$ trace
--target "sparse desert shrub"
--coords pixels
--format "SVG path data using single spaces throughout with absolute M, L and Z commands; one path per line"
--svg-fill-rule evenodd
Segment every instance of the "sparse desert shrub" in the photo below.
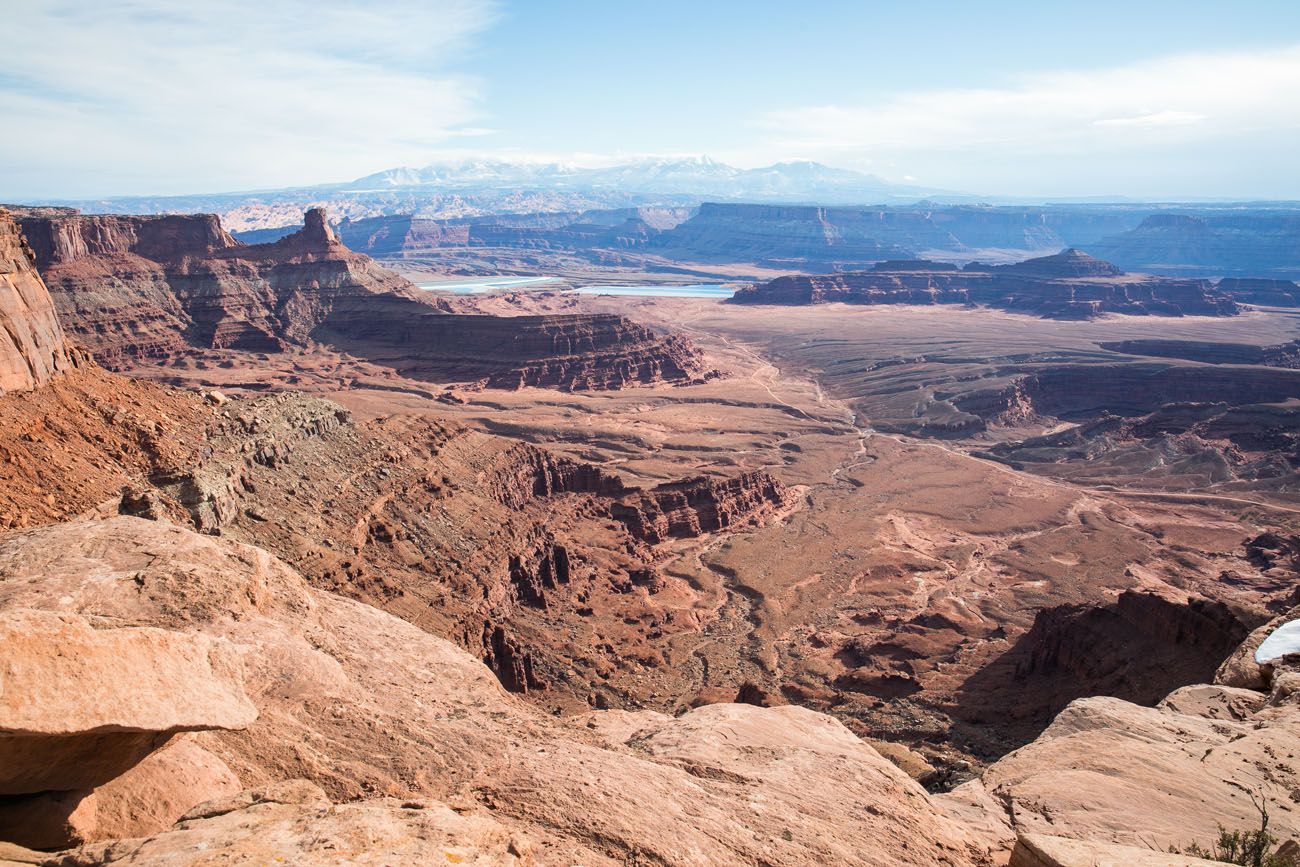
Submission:
M 1170 847 L 1171 852 L 1248 867 L 1300 867 L 1300 860 L 1294 854 L 1273 849 L 1279 840 L 1268 831 L 1269 819 L 1266 802 L 1261 792 L 1258 798 L 1252 793 L 1251 800 L 1260 815 L 1260 827 L 1255 830 L 1229 830 L 1222 825 L 1218 825 L 1218 838 L 1208 849 L 1195 842 L 1181 850 L 1176 847 Z

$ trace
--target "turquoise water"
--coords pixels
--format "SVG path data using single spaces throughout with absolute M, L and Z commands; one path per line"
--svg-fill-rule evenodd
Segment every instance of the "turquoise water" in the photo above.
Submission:
M 735 290 L 720 284 L 703 283 L 677 286 L 657 286 L 605 285 L 587 286 L 571 290 L 577 294 L 625 296 L 680 297 L 725 299 L 733 296 Z
M 431 282 L 415 284 L 421 289 L 447 291 L 462 294 L 484 293 L 503 288 L 522 288 L 527 286 L 554 281 L 559 278 L 545 276 L 523 277 L 514 277 L 480 278 L 470 278 L 462 281 L 452 282 Z

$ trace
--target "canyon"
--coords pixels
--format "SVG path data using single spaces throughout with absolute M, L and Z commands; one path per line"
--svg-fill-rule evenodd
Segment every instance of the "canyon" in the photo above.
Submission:
M 342 241 L 322 212 L 309 210 L 303 229 L 262 244 L 241 244 L 213 217 L 112 217 L 19 212 L 7 236 L 4 369 L 20 372 L 0 396 L 0 638 L 27 674 L 0 691 L 0 743 L 62 773 L 88 753 L 114 760 L 90 774 L 0 780 L 0 837 L 37 850 L 0 847 L 0 861 L 72 864 L 201 864 L 207 856 L 337 863 L 385 852 L 398 863 L 1078 864 L 1100 859 L 1133 864 L 1256 820 L 1247 792 L 1266 799 L 1279 837 L 1296 838 L 1294 659 L 1255 662 L 1261 641 L 1296 616 L 1297 542 L 1294 326 L 1287 315 L 1246 309 L 1207 281 L 1138 279 L 1075 252 L 988 272 L 1000 302 L 857 304 L 844 275 L 781 278 L 821 286 L 817 303 L 759 305 L 530 291 L 459 299 L 421 292 Z M 95 691 L 109 663 L 157 674 L 126 717 L 95 715 L 124 701 Z M 906 294 L 915 269 L 896 263 L 881 269 Z M 58 648 L 73 648 L 86 667 L 62 670 Z M 31 700 L 50 681 L 62 685 L 49 702 Z M 925 281 L 968 272 L 934 266 Z M 1113 287 L 1091 298 L 1078 285 Z
M 137 359 L 180 364 L 211 349 L 273 354 L 322 342 L 352 355 L 398 368 L 411 377 L 496 385 L 529 384 L 575 389 L 616 387 L 630 382 L 684 382 L 703 375 L 692 347 L 679 336 L 662 337 L 614 316 L 497 317 L 456 315 L 427 301 L 412 284 L 341 245 L 321 210 L 309 210 L 304 227 L 269 244 L 246 246 L 232 238 L 212 215 L 143 218 L 104 216 L 19 216 L 19 226 L 30 241 L 38 267 L 73 338 L 92 352 L 100 363 L 119 370 Z

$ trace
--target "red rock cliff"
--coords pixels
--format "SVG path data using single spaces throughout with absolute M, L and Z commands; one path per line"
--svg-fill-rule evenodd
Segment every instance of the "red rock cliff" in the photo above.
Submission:
M 56 374 L 73 366 L 74 360 L 65 341 L 50 294 L 35 268 L 32 253 L 8 212 L 0 208 L 0 394 L 34 389 L 46 383 Z
M 576 390 L 618 388 L 629 384 L 690 381 L 702 374 L 697 352 L 681 337 L 663 337 L 617 316 L 550 316 L 510 317 L 450 315 L 427 303 L 414 285 L 343 246 L 318 208 L 306 212 L 304 228 L 272 243 L 246 246 L 231 238 L 212 215 L 162 217 L 32 216 L 21 220 L 66 328 L 107 366 L 124 370 L 143 360 L 164 359 L 196 350 L 229 349 L 271 354 L 313 342 L 326 343 L 416 377 L 438 381 L 470 381 L 501 389 L 534 386 Z
M 626 525 L 633 536 L 653 544 L 676 538 L 691 538 L 761 519 L 787 502 L 788 492 L 784 485 L 764 471 L 753 471 L 727 480 L 699 477 L 659 485 L 647 491 L 640 491 L 611 505 L 611 515 Z

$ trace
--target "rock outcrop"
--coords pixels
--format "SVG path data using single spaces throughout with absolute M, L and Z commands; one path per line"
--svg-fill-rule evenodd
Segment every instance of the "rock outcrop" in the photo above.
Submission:
M 245 692 L 241 665 L 233 647 L 225 640 L 155 628 L 133 627 L 94 629 L 88 619 L 77 614 L 10 608 L 0 615 L 0 655 L 6 661 L 0 675 L 0 796 L 0 836 L 25 845 L 51 846 L 86 838 L 94 790 L 130 771 L 176 734 L 190 731 L 246 728 L 257 716 Z M 34 821 L 53 812 L 57 821 Z
M 590 493 L 616 497 L 626 492 L 628 488 L 621 479 L 594 466 L 565 458 L 561 458 L 546 450 L 521 443 L 496 454 L 489 468 L 485 469 L 480 477 L 487 493 L 494 499 L 506 505 L 517 508 L 536 498 L 568 493 Z
M 1161 339 L 1138 339 L 1099 343 L 1102 348 L 1115 352 L 1134 355 L 1183 359 L 1210 364 L 1256 365 L 1277 367 L 1300 368 L 1300 341 L 1292 341 L 1284 344 L 1266 345 Z
M 51 298 L 36 269 L 32 252 L 8 212 L 0 208 L 0 395 L 10 392 L 31 390 L 47 383 L 57 374 L 73 367 L 77 357 L 68 347 Z
M 1300 285 L 1291 280 L 1260 278 L 1235 277 L 1221 279 L 1217 285 L 1219 291 L 1229 294 L 1238 302 L 1264 306 L 1293 307 L 1300 306 Z
M 1064 710 L 1036 741 L 999 760 L 983 776 L 990 793 L 1007 803 L 1020 831 L 1164 849 L 1170 846 L 1207 845 L 1216 837 L 1218 825 L 1238 830 L 1258 827 L 1259 816 L 1249 796 L 1260 792 L 1272 808 L 1273 832 L 1284 838 L 1300 835 L 1300 825 L 1289 794 L 1300 784 L 1293 762 L 1300 724 L 1293 709 L 1263 708 L 1242 721 L 1181 713 L 1171 708 L 1146 708 L 1109 697 L 1077 700 Z
M 1169 594 L 1126 590 L 1110 605 L 1065 605 L 1039 610 L 1032 626 L 1003 657 L 984 668 L 963 685 L 954 714 L 1020 744 L 1031 739 L 1074 699 L 1095 696 L 1112 696 L 1143 705 L 1154 705 L 1176 688 L 1211 680 L 1218 666 L 1267 615 L 1257 610 L 1242 610 L 1202 598 L 1176 598 Z M 1005 696 L 1017 695 L 1015 706 L 1007 707 Z
M 1293 795 L 1300 783 L 1296 763 L 1300 718 L 1295 701 L 1299 684 L 1293 660 L 1275 667 L 1259 667 L 1251 658 L 1255 648 L 1277 625 L 1300 614 L 1295 609 L 1254 631 L 1219 669 L 1215 683 L 1182 687 L 1151 708 L 1108 697 L 1081 698 L 1071 703 L 1035 741 L 998 760 L 982 777 L 989 793 L 1006 805 L 1019 835 L 1054 835 L 1095 844 L 1118 844 L 1158 850 L 1183 849 L 1194 843 L 1209 848 L 1221 827 L 1231 830 L 1258 829 L 1261 806 L 1270 813 L 1270 833 L 1284 841 L 1300 836 L 1300 814 Z M 1086 852 L 1086 845 L 1058 843 L 1053 848 Z M 1181 858 L 1176 864 L 1197 862 Z
M 418 258 L 450 249 L 493 248 L 507 250 L 582 252 L 596 250 L 630 250 L 643 247 L 664 230 L 688 218 L 690 209 L 665 207 L 614 209 L 574 213 L 502 214 L 452 220 L 439 220 L 410 216 L 390 216 L 342 221 L 338 226 L 339 238 L 351 249 L 380 258 Z
M 1072 839 L 1041 834 L 1024 834 L 1017 839 L 1008 867 L 1084 867 L 1088 865 L 1111 865 L 1129 867 L 1212 867 L 1224 863 L 1190 856 L 1159 852 L 1146 848 Z
M 241 651 L 257 719 L 246 731 L 198 734 L 198 744 L 222 760 L 251 792 L 197 807 L 171 831 L 126 843 L 91 846 L 70 855 L 76 865 L 190 863 L 194 852 L 221 850 L 292 862 L 325 857 L 327 839 L 345 856 L 364 844 L 373 852 L 415 853 L 419 846 L 464 857 L 534 859 L 540 864 L 655 862 L 903 865 L 990 864 L 993 842 L 831 719 L 801 708 L 710 705 L 677 718 L 654 713 L 597 712 L 564 721 L 538 711 L 506 694 L 485 667 L 455 647 L 375 609 L 310 588 L 293 570 L 260 550 L 157 522 L 118 518 L 57 526 L 0 539 L 0 609 L 58 609 L 70 615 L 231 641 Z M 367 801 L 330 807 L 312 787 L 285 782 L 305 778 L 334 802 Z
M 522 316 L 448 315 L 414 309 L 379 312 L 370 305 L 368 314 L 359 308 L 349 315 L 341 314 L 325 323 L 317 336 L 346 351 L 360 355 L 411 378 L 478 383 L 483 387 L 509 389 L 536 387 L 574 391 L 615 389 L 638 384 L 687 383 L 708 377 L 691 342 L 679 335 L 661 336 L 621 316 L 604 314 Z
M 26 217 L 21 222 L 66 328 L 106 366 L 119 370 L 208 350 L 274 353 L 321 342 L 357 356 L 390 365 L 415 378 L 472 382 L 494 388 L 547 387 L 573 390 L 618 388 L 631 384 L 690 381 L 705 374 L 695 349 L 681 335 L 662 336 L 618 316 L 462 316 L 447 313 L 426 302 L 416 287 L 341 244 L 320 209 L 308 210 L 304 227 L 271 243 L 247 246 L 231 238 L 212 215 L 148 217 L 83 216 Z
M 1109 313 L 1174 316 L 1189 315 L 1229 316 L 1238 314 L 1238 304 L 1208 281 L 1126 274 L 1117 267 L 1071 248 L 1060 253 L 1000 267 L 973 263 L 960 269 L 948 264 L 920 261 L 885 261 L 867 269 L 823 276 L 790 275 L 740 289 L 731 300 L 736 303 L 765 304 L 810 304 L 836 302 L 855 304 L 975 304 L 1058 319 L 1085 319 Z
M 638 696 L 641 671 L 663 664 L 662 650 L 671 635 L 692 629 L 694 620 L 673 613 L 681 599 L 666 604 L 657 597 L 666 584 L 656 565 L 662 555 L 611 515 L 611 509 L 642 494 L 613 474 L 535 447 L 426 419 L 398 416 L 365 423 L 330 401 L 291 394 L 225 400 L 129 380 L 95 368 L 75 373 L 20 399 L 0 399 L 0 520 L 13 527 L 47 524 L 84 514 L 124 514 L 174 522 L 269 549 L 298 567 L 317 586 L 368 602 L 456 642 L 488 663 L 510 689 L 529 692 L 546 707 L 574 710 L 594 705 L 622 706 Z M 681 528 L 750 531 L 777 510 L 747 490 L 782 490 L 769 477 L 745 480 L 717 478 L 702 487 L 717 491 L 713 503 L 696 502 L 701 514 L 681 515 Z
M 764 471 L 753 471 L 728 480 L 699 477 L 663 484 L 625 497 L 611 505 L 611 514 L 627 526 L 633 537 L 652 544 L 676 538 L 693 538 L 709 533 L 759 521 L 787 504 L 789 494 L 785 486 Z
M 487 816 L 461 813 L 440 802 L 426 799 L 384 798 L 333 805 L 317 786 L 302 780 L 296 785 L 273 786 L 201 805 L 170 830 L 104 845 L 82 847 L 64 856 L 67 864 L 92 865 L 204 867 L 217 851 L 222 859 L 239 864 L 361 864 L 371 862 L 408 865 L 464 864 L 473 867 L 529 867 L 537 863 L 527 838 Z

